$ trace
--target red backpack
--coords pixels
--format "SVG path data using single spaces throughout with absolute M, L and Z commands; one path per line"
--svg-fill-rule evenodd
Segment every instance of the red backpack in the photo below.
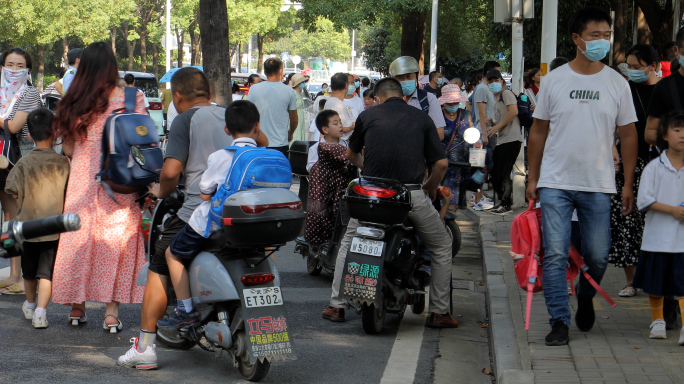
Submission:
M 511 256 L 513 257 L 516 276 L 520 287 L 527 292 L 527 298 L 525 324 L 525 330 L 529 330 L 529 323 L 533 293 L 542 291 L 543 249 L 542 242 L 542 217 L 540 208 L 534 208 L 534 201 L 530 200 L 528 210 L 517 215 L 513 220 L 511 228 Z M 600 295 L 601 294 L 613 308 L 617 305 L 588 273 L 588 268 L 579 252 L 571 245 L 570 247 L 567 272 L 567 280 L 571 287 L 572 295 L 575 295 L 574 281 L 581 270 L 585 277 Z

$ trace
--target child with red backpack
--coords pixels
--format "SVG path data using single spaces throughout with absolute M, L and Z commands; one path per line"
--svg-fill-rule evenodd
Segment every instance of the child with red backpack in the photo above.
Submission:
M 651 161 L 644 169 L 638 193 L 637 204 L 638 209 L 647 211 L 641 248 L 641 252 L 633 285 L 648 293 L 652 316 L 650 339 L 666 339 L 666 324 L 664 320 L 663 309 L 664 295 L 678 295 L 680 311 L 684 311 L 684 237 L 684 111 L 674 111 L 662 118 L 657 137 L 658 147 L 664 150 L 660 157 Z M 684 345 L 684 328 L 681 329 L 679 341 L 679 345 Z

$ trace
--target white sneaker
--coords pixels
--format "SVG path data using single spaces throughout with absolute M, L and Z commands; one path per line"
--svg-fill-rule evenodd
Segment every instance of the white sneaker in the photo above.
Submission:
M 35 313 L 32 319 L 32 324 L 35 329 L 44 329 L 48 327 L 48 322 L 45 315 L 35 315 Z
M 649 338 L 654 339 L 665 339 L 667 338 L 666 333 L 666 324 L 664 320 L 662 319 L 657 319 L 650 324 L 651 331 L 649 337 Z M 680 340 L 681 342 L 681 337 Z
M 485 202 L 493 204 L 493 200 L 484 195 L 483 196 L 481 200 L 481 201 L 485 201 Z
M 474 205 L 473 203 L 472 209 L 475 211 L 482 211 L 483 209 L 481 205 L 479 204 L 481 203 L 475 203 Z
M 482 198 L 478 204 L 482 209 L 483 210 L 493 209 L 494 205 L 492 202 L 487 202 L 484 197 Z
M 118 358 L 118 365 L 128 368 L 134 368 L 143 370 L 158 369 L 157 360 L 157 356 L 155 351 L 156 347 L 155 345 L 148 346 L 143 353 L 137 351 L 138 337 L 129 339 L 133 344 L 129 350 L 123 355 Z
M 22 306 L 22 311 L 24 315 L 27 320 L 32 320 L 34 316 L 34 313 L 35 309 L 28 308 L 27 305 L 27 301 L 25 300 Z
M 680 346 L 684 346 L 684 326 L 680 332 L 679 344 Z

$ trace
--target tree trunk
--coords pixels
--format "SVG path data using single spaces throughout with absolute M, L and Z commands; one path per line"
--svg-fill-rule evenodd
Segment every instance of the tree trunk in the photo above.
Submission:
M 213 101 L 221 105 L 226 105 L 230 102 L 232 92 L 231 88 L 230 65 L 230 48 L 228 38 L 228 29 L 227 8 L 225 0 L 199 0 L 199 24 L 200 30 L 204 72 L 208 78 L 213 97 Z
M 412 12 L 402 19 L 401 53 L 401 55 L 414 57 L 419 63 L 419 75 L 423 75 L 424 69 L 424 50 L 426 26 L 426 12 Z
M 143 72 L 147 72 L 147 48 L 146 44 L 147 32 L 146 27 L 144 24 L 141 29 L 138 33 L 140 35 L 141 63 L 141 71 Z
M 263 42 L 264 38 L 261 34 L 257 34 L 257 46 L 258 52 L 257 69 L 257 73 L 261 73 L 263 69 L 263 63 L 264 59 L 263 54 Z
M 179 31 L 178 26 L 177 24 L 175 27 L 175 32 L 177 39 L 178 43 L 177 56 L 177 67 L 179 68 L 183 67 L 184 45 L 184 33 L 183 31 Z
M 635 5 L 641 9 L 652 35 L 652 44 L 659 50 L 668 42 L 672 41 L 673 19 L 673 0 L 667 0 L 662 8 L 659 1 L 649 0 L 635 0 Z M 678 24 L 681 19 L 684 10 L 684 6 L 681 6 L 679 15 L 675 16 Z M 680 2 L 684 4 L 683 0 L 675 0 Z
M 134 51 L 136 43 L 135 41 L 131 41 L 128 39 L 129 35 L 129 23 L 127 19 L 122 25 L 124 32 L 124 36 L 128 59 L 127 66 L 127 71 L 133 71 L 134 55 Z
M 625 19 L 625 13 L 628 7 L 627 0 L 611 0 L 611 7 L 614 12 L 615 11 L 614 27 L 613 60 L 613 64 L 616 65 L 625 62 L 626 44 L 627 25 Z
M 188 32 L 190 38 L 191 46 L 191 65 L 200 65 L 201 61 L 200 56 L 201 56 L 200 47 L 200 34 L 197 28 L 197 23 L 198 22 L 194 21 L 189 25 Z
M 236 73 L 241 73 L 242 59 L 242 44 L 238 44 L 238 48 L 237 51 L 238 53 L 237 58 Z
M 116 43 L 117 29 L 119 29 L 115 26 L 113 26 L 110 31 L 111 42 L 111 46 L 115 56 L 116 56 Z
M 152 48 L 153 66 L 153 73 L 155 77 L 155 78 L 159 79 L 158 69 L 159 67 L 159 59 L 158 48 L 157 44 L 152 44 Z
M 68 69 L 68 62 L 67 53 L 69 49 L 67 36 L 66 38 L 66 36 L 62 38 L 63 49 L 63 53 L 62 57 L 63 65 L 65 69 Z
M 640 8 L 637 7 L 638 11 L 637 21 L 638 35 L 638 44 L 651 44 L 651 33 L 647 22 L 643 13 Z
M 37 47 L 37 52 L 38 68 L 35 85 L 39 92 L 43 93 L 44 83 L 43 85 L 44 77 L 44 62 L 45 64 L 44 56 L 45 46 L 38 43 Z

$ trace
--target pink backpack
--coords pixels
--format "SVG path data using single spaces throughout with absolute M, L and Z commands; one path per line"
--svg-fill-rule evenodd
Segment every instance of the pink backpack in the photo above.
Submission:
M 530 200 L 528 210 L 517 215 L 513 220 L 511 228 L 511 254 L 513 258 L 515 271 L 519 286 L 527 292 L 527 298 L 525 324 L 525 330 L 528 330 L 531 311 L 532 297 L 533 293 L 542 291 L 543 250 L 542 243 L 542 221 L 540 208 L 534 208 L 534 201 Z M 572 295 L 575 295 L 574 281 L 580 270 L 600 295 L 605 298 L 613 308 L 617 305 L 611 298 L 588 273 L 588 268 L 579 252 L 572 245 L 570 246 L 567 272 L 567 280 L 571 287 Z

